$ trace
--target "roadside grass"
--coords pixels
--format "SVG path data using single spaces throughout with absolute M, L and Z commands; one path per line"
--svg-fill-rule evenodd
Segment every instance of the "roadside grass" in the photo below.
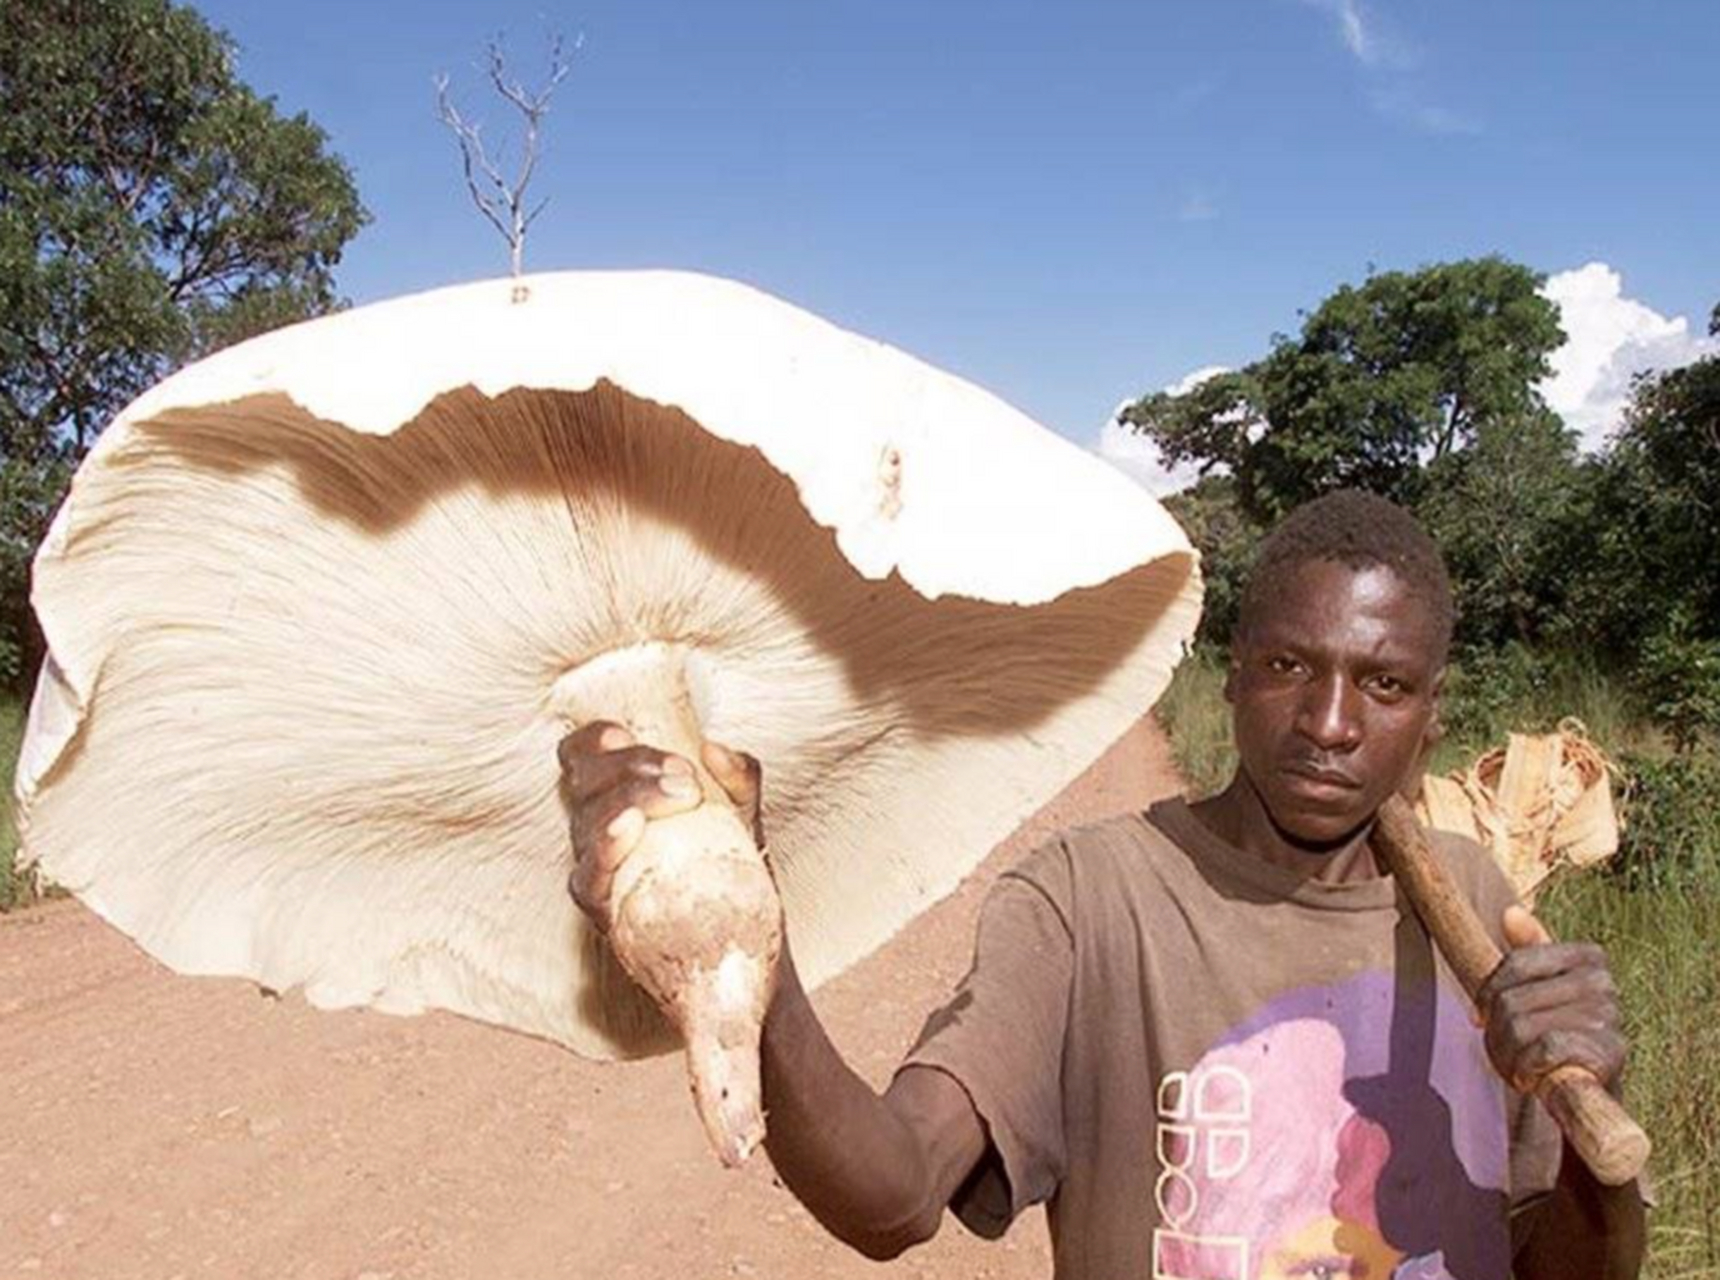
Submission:
M 4 768 L 4 778 L 0 790 L 0 911 L 5 911 L 34 900 L 33 878 L 16 870 L 17 839 L 13 812 L 12 777 L 17 757 L 24 719 L 23 706 L 14 694 L 0 697 L 0 763 Z
M 1595 941 L 1606 947 L 1626 1019 L 1632 1055 L 1626 1078 L 1626 1101 L 1631 1112 L 1649 1133 L 1655 1147 L 1649 1171 L 1658 1206 L 1651 1214 L 1647 1280 L 1689 1280 L 1720 1277 L 1720 884 L 1709 882 L 1693 892 L 1627 888 L 1617 876 L 1599 875 L 1570 876 L 1552 885 L 1536 909 L 1555 936 Z
M 1468 763 L 1490 746 L 1503 745 L 1507 730 L 1548 731 L 1567 715 L 1581 720 L 1596 743 L 1624 765 L 1630 785 L 1619 799 L 1625 831 L 1618 869 L 1558 879 L 1541 897 L 1536 909 L 1555 936 L 1596 941 L 1607 948 L 1626 1020 L 1632 1055 L 1626 1083 L 1627 1105 L 1655 1142 L 1650 1174 L 1658 1205 L 1650 1217 L 1650 1249 L 1644 1280 L 1720 1280 L 1720 789 L 1655 784 L 1671 771 L 1677 779 L 1720 777 L 1720 763 L 1673 759 L 1663 736 L 1636 717 L 1623 688 L 1585 664 L 1548 662 L 1518 650 L 1454 671 L 1446 699 L 1447 738 L 1436 752 L 1433 767 L 1442 772 Z M 1155 712 L 1171 739 L 1174 758 L 1192 794 L 1210 794 L 1227 783 L 1236 765 L 1223 695 L 1224 663 L 1217 651 L 1199 649 L 1182 663 Z

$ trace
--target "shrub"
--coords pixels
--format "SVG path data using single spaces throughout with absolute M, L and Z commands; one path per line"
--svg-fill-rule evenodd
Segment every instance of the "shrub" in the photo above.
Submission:
M 1499 648 L 1466 651 L 1450 665 L 1443 694 L 1441 713 L 1447 740 L 1458 754 L 1471 757 L 1480 751 L 1503 743 L 1507 731 L 1529 728 L 1524 719 L 1530 708 L 1544 704 L 1552 676 L 1548 660 L 1521 645 L 1509 644 Z
M 1628 755 L 1622 759 L 1621 846 L 1611 868 L 1629 887 L 1711 894 L 1720 893 L 1720 807 L 1714 802 L 1720 795 L 1720 753 L 1710 748 L 1659 758 L 1637 754 Z
M 1688 610 L 1680 608 L 1647 640 L 1635 679 L 1652 717 L 1664 727 L 1680 752 L 1690 752 L 1705 735 L 1720 733 L 1720 641 L 1698 635 Z

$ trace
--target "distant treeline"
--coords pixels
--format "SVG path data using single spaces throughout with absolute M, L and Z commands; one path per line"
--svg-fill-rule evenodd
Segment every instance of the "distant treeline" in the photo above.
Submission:
M 1720 356 L 1637 379 L 1623 424 L 1599 454 L 1581 455 L 1573 434 L 1539 395 L 1551 353 L 1564 342 L 1557 308 L 1541 294 L 1542 277 L 1518 263 L 1487 257 L 1371 276 L 1359 286 L 1343 285 L 1305 318 L 1299 335 L 1277 337 L 1262 359 L 1179 394 L 1149 394 L 1124 410 L 1120 419 L 1154 440 L 1169 463 L 1198 463 L 1211 469 L 1195 486 L 1167 502 L 1203 552 L 1208 591 L 1202 638 L 1223 645 L 1235 620 L 1240 587 L 1263 532 L 1290 507 L 1332 489 L 1352 485 L 1384 494 L 1412 509 L 1441 546 L 1452 573 L 1459 607 L 1458 657 L 1474 669 L 1519 646 L 1539 654 L 1576 653 L 1623 680 L 1641 707 L 1682 749 L 1720 732 Z M 1709 327 L 1720 332 L 1720 304 Z

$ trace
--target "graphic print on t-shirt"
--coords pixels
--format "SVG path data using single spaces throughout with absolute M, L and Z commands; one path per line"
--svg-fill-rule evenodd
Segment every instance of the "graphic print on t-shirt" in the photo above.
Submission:
M 1290 991 L 1220 1038 L 1191 1069 L 1166 1073 L 1157 1083 L 1155 1206 L 1160 1224 L 1153 1234 L 1151 1277 L 1161 1280 L 1504 1280 L 1510 1264 L 1506 1219 L 1506 1132 L 1503 1093 L 1464 1005 L 1442 987 L 1395 999 L 1391 975 L 1372 971 L 1335 985 Z

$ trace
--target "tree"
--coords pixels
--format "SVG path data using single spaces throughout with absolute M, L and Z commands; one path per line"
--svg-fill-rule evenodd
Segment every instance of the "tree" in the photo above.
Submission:
M 1697 635 L 1720 641 L 1720 575 L 1715 566 L 1716 549 L 1720 547 L 1720 357 L 1719 353 L 1674 370 L 1646 375 L 1637 380 L 1625 422 L 1608 454 L 1623 483 L 1615 497 L 1636 507 L 1636 522 L 1650 541 L 1636 549 L 1637 558 L 1647 556 L 1657 567 L 1657 585 L 1667 594 L 1662 609 L 1668 616 L 1677 605 L 1687 610 Z M 1720 309 L 1718 305 L 1709 332 L 1720 333 Z
M 1166 498 L 1165 506 L 1185 531 L 1201 557 L 1204 597 L 1198 636 L 1201 641 L 1221 645 L 1227 644 L 1240 612 L 1241 595 L 1264 531 L 1239 508 L 1234 478 L 1224 475 L 1208 475 L 1186 490 Z
M 236 340 L 337 306 L 332 270 L 366 217 L 346 164 L 326 151 L 326 135 L 303 114 L 286 118 L 235 76 L 233 43 L 190 9 L 164 0 L 8 0 L 0 10 L 0 539 L 0 655 L 15 654 L 24 619 L 26 566 L 72 467 L 119 408 L 174 367 Z
M 523 124 L 518 165 L 512 178 L 503 173 L 501 153 L 492 154 L 483 141 L 480 124 L 463 116 L 449 95 L 449 79 L 445 73 L 434 78 L 439 116 L 454 134 L 459 145 L 467 190 L 480 214 L 497 230 L 509 247 L 511 274 L 516 279 L 522 275 L 524 246 L 529 227 L 548 203 L 546 199 L 529 208 L 526 194 L 540 157 L 542 125 L 555 90 L 571 69 L 560 35 L 552 36 L 548 70 L 543 87 L 535 90 L 508 75 L 505 58 L 499 41 L 491 41 L 486 48 L 486 73 L 494 91 L 520 114 Z M 524 286 L 516 286 L 517 301 Z
M 1517 417 L 1492 419 L 1477 428 L 1468 447 L 1451 451 L 1429 463 L 1416 515 L 1438 544 L 1450 572 L 1458 609 L 1460 641 L 1469 646 L 1495 646 L 1511 640 L 1528 644 L 1542 639 L 1562 618 L 1567 579 L 1560 559 L 1567 549 L 1564 537 L 1580 498 L 1576 438 L 1551 411 L 1541 409 Z
M 1693 740 L 1690 726 L 1704 720 L 1709 731 L 1720 731 L 1720 574 L 1715 567 L 1716 548 L 1720 548 L 1720 355 L 1712 355 L 1682 368 L 1638 377 L 1623 425 L 1603 456 L 1588 466 L 1584 498 L 1567 534 L 1572 624 L 1616 654 L 1643 654 L 1639 673 L 1647 699 L 1683 741 Z M 1720 331 L 1719 306 L 1710 331 Z
M 1299 337 L 1275 336 L 1269 354 L 1237 372 L 1220 375 L 1181 395 L 1154 393 L 1127 407 L 1120 419 L 1153 438 L 1168 462 L 1227 468 L 1236 478 L 1238 498 L 1252 517 L 1269 522 L 1301 502 L 1341 486 L 1363 487 L 1412 503 L 1423 489 L 1423 467 L 1467 446 L 1489 425 L 1526 421 L 1544 408 L 1535 385 L 1549 373 L 1548 355 L 1563 342 L 1556 306 L 1539 294 L 1542 278 L 1519 264 L 1490 257 L 1370 276 L 1361 286 L 1342 286 L 1306 318 Z

